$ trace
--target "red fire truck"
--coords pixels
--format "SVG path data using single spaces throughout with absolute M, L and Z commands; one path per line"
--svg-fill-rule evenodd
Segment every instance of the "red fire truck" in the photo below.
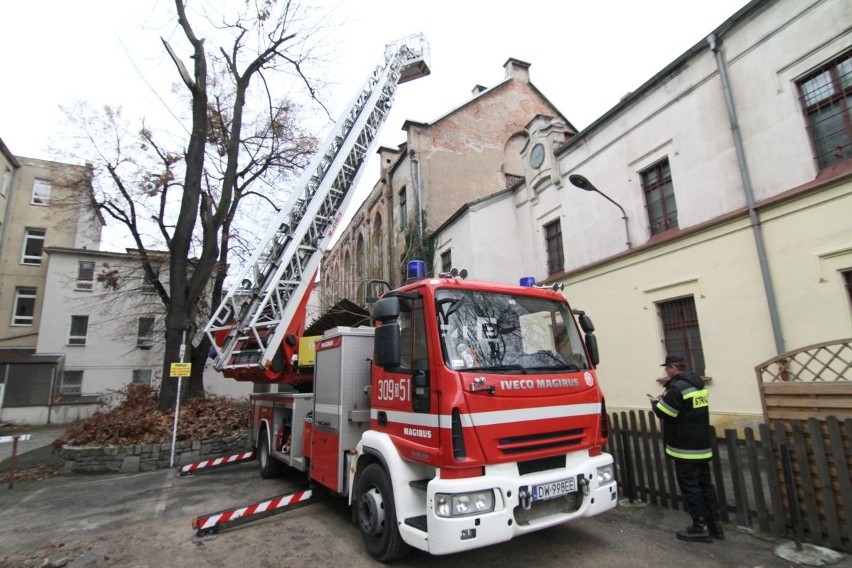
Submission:
M 305 301 L 325 243 L 333 229 L 357 172 L 345 164 L 363 161 L 365 131 L 376 132 L 360 119 L 390 105 L 388 96 L 398 82 L 427 73 L 424 45 L 407 42 L 390 47 L 372 82 L 355 101 L 363 107 L 341 122 L 347 130 L 329 139 L 340 147 L 328 151 L 308 172 L 306 189 L 296 195 L 253 262 L 206 329 L 218 349 L 215 366 L 233 379 L 278 383 L 284 391 L 251 396 L 250 435 L 263 477 L 273 477 L 289 468 L 306 473 L 310 488 L 251 505 L 200 517 L 194 523 L 200 535 L 311 502 L 319 491 L 348 499 L 368 552 L 381 562 L 398 558 L 411 547 L 440 555 L 486 546 L 574 519 L 595 515 L 616 507 L 617 494 L 612 457 L 603 451 L 608 435 L 608 418 L 595 370 L 598 357 L 593 325 L 583 312 L 573 312 L 564 296 L 553 287 L 540 287 L 527 277 L 518 285 L 493 284 L 465 278 L 466 271 L 427 276 L 424 262 L 412 262 L 405 285 L 385 292 L 372 306 L 370 325 L 333 327 L 318 338 L 304 338 Z M 297 362 L 308 351 L 306 341 L 314 343 L 314 367 Z

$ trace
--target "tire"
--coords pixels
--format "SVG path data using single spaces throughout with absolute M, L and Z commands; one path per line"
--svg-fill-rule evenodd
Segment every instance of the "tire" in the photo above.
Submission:
M 283 475 L 286 466 L 270 455 L 269 438 L 267 431 L 264 427 L 260 432 L 257 451 L 257 457 L 260 468 L 261 476 L 266 479 L 280 477 Z
M 403 557 L 410 551 L 409 546 L 403 541 L 398 529 L 391 483 L 385 470 L 378 463 L 367 466 L 358 478 L 356 503 L 358 524 L 365 547 L 370 555 L 378 561 L 386 562 Z

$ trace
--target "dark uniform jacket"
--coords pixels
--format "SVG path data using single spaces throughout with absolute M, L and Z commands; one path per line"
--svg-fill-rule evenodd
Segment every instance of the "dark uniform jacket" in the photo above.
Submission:
M 662 420 L 666 455 L 674 459 L 693 461 L 706 461 L 712 458 L 711 437 L 709 418 L 709 395 L 701 377 L 693 371 L 685 371 L 671 378 L 665 385 L 665 391 L 660 400 L 652 403 L 652 411 Z

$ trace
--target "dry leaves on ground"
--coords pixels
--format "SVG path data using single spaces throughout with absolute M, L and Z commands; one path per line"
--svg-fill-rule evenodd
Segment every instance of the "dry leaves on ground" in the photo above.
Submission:
M 162 411 L 157 408 L 157 392 L 149 385 L 131 384 L 117 393 L 120 403 L 98 412 L 88 419 L 71 426 L 64 435 L 53 442 L 52 447 L 56 452 L 64 445 L 82 446 L 163 443 L 171 440 L 174 418 L 174 411 Z M 247 404 L 233 399 L 208 394 L 205 400 L 188 401 L 180 408 L 178 424 L 177 441 L 223 439 L 245 433 L 247 421 Z

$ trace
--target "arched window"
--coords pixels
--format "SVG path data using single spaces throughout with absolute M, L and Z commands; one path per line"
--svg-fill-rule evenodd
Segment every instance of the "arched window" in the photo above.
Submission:
M 342 298 L 351 298 L 351 283 L 354 278 L 354 272 L 352 260 L 350 253 L 347 250 L 344 256 L 344 267 L 342 277 L 343 282 L 342 291 Z
M 364 300 L 365 294 L 362 292 L 364 288 L 367 277 L 367 262 L 365 248 L 365 242 L 363 234 L 359 234 L 357 241 L 355 255 L 356 269 L 354 286 L 359 302 Z
M 384 251 L 382 218 L 380 213 L 377 213 L 373 221 L 369 255 L 372 260 L 371 265 L 374 268 L 371 271 L 371 277 L 375 279 L 382 279 L 384 272 L 384 262 L 383 253 Z

